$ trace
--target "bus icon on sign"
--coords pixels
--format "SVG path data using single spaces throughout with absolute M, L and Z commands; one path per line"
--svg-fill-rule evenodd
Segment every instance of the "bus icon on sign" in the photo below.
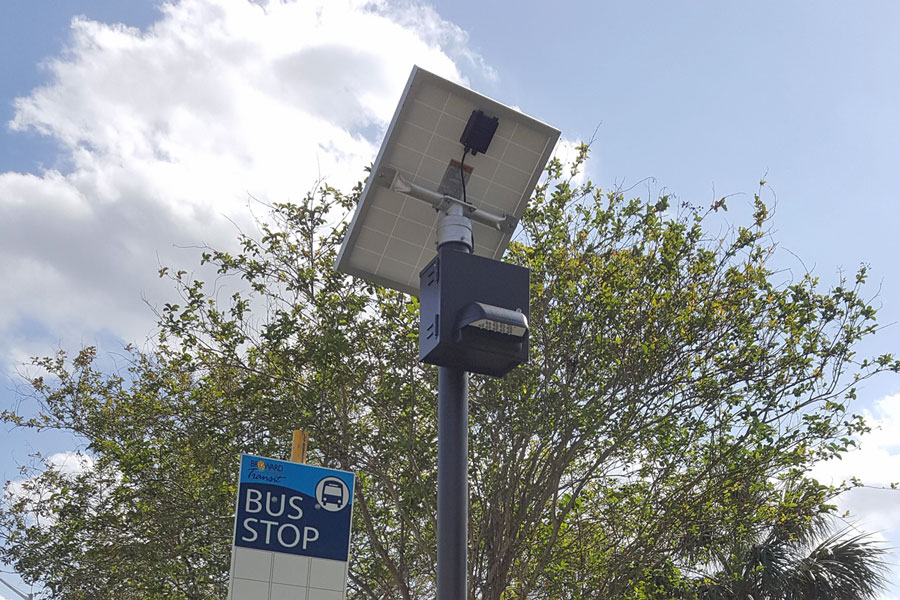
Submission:
M 343 486 L 334 482 L 328 482 L 324 485 L 323 492 L 322 504 L 327 505 L 333 502 L 337 508 L 341 508 L 343 505 Z
M 329 476 L 320 480 L 316 488 L 316 498 L 318 506 L 330 512 L 340 511 L 349 503 L 349 490 L 346 484 L 338 477 Z

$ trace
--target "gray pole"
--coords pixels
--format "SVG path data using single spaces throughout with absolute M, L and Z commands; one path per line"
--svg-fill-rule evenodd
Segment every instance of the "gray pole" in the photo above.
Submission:
M 437 600 L 465 600 L 467 596 L 467 513 L 468 495 L 467 476 L 468 372 L 447 367 L 439 367 L 438 447 L 437 564 Z
M 1 582 L 18 595 L 25 600 L 33 600 L 33 594 L 29 593 L 27 595 L 20 591 L 2 578 L 0 578 L 0 582 Z
M 467 600 L 467 534 L 468 512 L 468 474 L 467 461 L 468 439 L 468 375 L 467 371 L 446 367 L 439 367 L 438 374 L 439 395 L 438 402 L 438 493 L 437 518 L 437 600 Z M 445 216 L 441 223 L 440 234 L 441 242 L 438 248 L 439 256 L 447 252 L 472 252 L 471 224 Z M 441 314 L 441 319 L 454 317 Z M 455 207 L 450 212 L 457 212 L 459 208 Z

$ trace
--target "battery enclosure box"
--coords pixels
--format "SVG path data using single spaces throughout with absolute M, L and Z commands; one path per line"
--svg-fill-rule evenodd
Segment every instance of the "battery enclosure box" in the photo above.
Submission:
M 527 319 L 529 315 L 529 294 L 530 272 L 527 268 L 479 256 L 459 250 L 441 247 L 437 255 L 420 273 L 420 313 L 419 360 L 425 363 L 500 377 L 528 359 L 529 348 L 527 332 L 520 338 L 484 330 L 467 327 L 464 336 L 458 325 L 458 315 L 469 304 L 477 302 L 523 313 Z

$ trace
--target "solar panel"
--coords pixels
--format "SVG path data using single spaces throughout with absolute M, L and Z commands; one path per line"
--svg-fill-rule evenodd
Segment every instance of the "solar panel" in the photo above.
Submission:
M 474 109 L 500 121 L 486 152 L 464 156 L 467 181 L 465 186 L 466 200 L 479 209 L 501 216 L 508 215 L 518 223 L 559 136 L 559 131 L 516 110 L 442 78 L 416 66 L 412 72 L 376 159 L 338 257 L 336 267 L 340 271 L 414 295 L 418 295 L 419 273 L 435 255 L 438 213 L 430 204 L 390 189 L 395 173 L 407 181 L 431 190 L 449 193 L 457 184 L 464 149 L 460 138 Z M 509 242 L 511 231 L 502 231 L 478 222 L 473 222 L 474 254 L 500 260 Z

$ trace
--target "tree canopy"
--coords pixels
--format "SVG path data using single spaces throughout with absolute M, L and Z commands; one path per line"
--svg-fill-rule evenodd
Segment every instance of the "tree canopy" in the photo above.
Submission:
M 470 597 L 488 600 L 522 599 L 788 597 L 785 584 L 759 593 L 776 569 L 759 559 L 761 547 L 800 559 L 838 550 L 857 555 L 869 576 L 846 597 L 870 597 L 878 588 L 880 550 L 862 538 L 833 538 L 804 556 L 837 491 L 807 477 L 811 464 L 846 452 L 867 425 L 851 408 L 860 381 L 882 371 L 899 371 L 900 363 L 889 354 L 864 360 L 854 354 L 859 341 L 877 332 L 876 311 L 865 298 L 866 268 L 824 290 L 815 276 L 774 270 L 769 210 L 757 193 L 743 224 L 724 224 L 725 198 L 703 208 L 664 195 L 643 199 L 576 181 L 588 151 L 585 145 L 572 165 L 552 160 L 504 259 L 531 269 L 531 360 L 502 379 L 473 376 L 470 388 Z M 7 424 L 72 431 L 85 441 L 86 468 L 72 474 L 44 462 L 25 483 L 7 490 L 0 513 L 0 558 L 55 598 L 220 598 L 227 582 L 239 453 L 287 457 L 292 428 L 311 431 L 311 463 L 358 472 L 350 578 L 351 598 L 431 598 L 435 582 L 436 446 L 436 369 L 417 363 L 418 300 L 336 273 L 332 266 L 360 187 L 347 194 L 323 185 L 297 204 L 276 204 L 256 235 L 240 234 L 237 253 L 208 248 L 201 260 L 218 272 L 213 282 L 202 281 L 184 270 L 159 272 L 172 280 L 179 298 L 158 308 L 159 334 L 147 348 L 127 347 L 127 364 L 114 372 L 100 367 L 95 347 L 36 360 L 30 404 L 2 414 Z

